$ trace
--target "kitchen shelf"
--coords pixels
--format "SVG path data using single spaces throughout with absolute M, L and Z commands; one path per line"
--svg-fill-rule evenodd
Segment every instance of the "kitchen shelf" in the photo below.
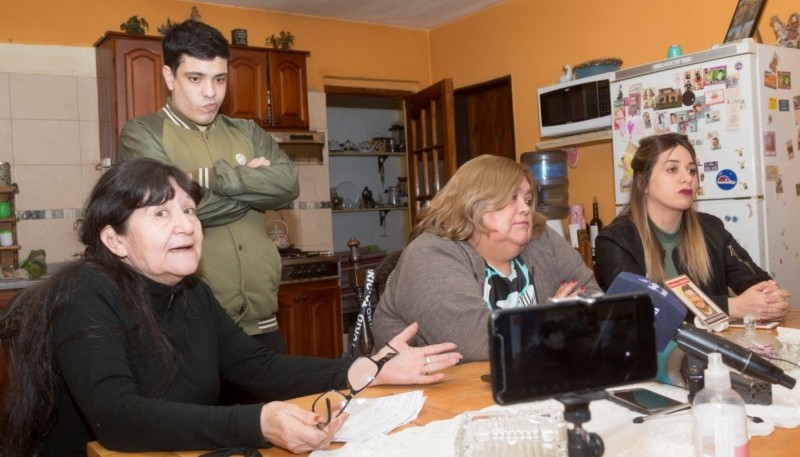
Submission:
M 344 213 L 367 212 L 394 211 L 397 210 L 407 211 L 409 207 L 405 206 L 400 207 L 386 207 L 364 208 L 356 208 L 346 209 L 332 210 L 333 213 Z
M 399 157 L 405 157 L 407 153 L 403 152 L 368 152 L 349 151 L 345 152 L 329 152 L 329 157 L 390 157 L 394 156 Z
M 8 186 L 0 186 L 0 202 L 9 202 L 10 208 L 10 217 L 0 219 L 0 229 L 12 231 L 12 244 L 9 246 L 0 246 L 0 269 L 7 270 L 15 270 L 19 268 L 19 253 L 21 247 L 18 241 L 18 232 L 17 228 L 18 220 L 16 213 L 15 197 L 19 192 L 18 186 L 15 184 Z
M 565 147 L 583 145 L 597 142 L 610 141 L 612 138 L 612 128 L 608 128 L 602 130 L 561 137 L 549 139 L 541 141 L 536 144 L 536 149 L 540 150 L 557 149 Z

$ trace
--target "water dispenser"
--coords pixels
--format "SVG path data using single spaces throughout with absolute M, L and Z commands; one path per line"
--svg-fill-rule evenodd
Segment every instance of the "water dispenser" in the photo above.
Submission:
M 534 177 L 536 188 L 536 211 L 544 215 L 549 219 L 561 219 L 569 215 L 569 203 L 567 169 L 566 152 L 561 150 L 526 152 L 521 155 L 521 163 L 529 167 Z

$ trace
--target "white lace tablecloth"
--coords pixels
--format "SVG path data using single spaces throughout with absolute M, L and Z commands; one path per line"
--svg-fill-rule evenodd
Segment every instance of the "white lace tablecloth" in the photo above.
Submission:
M 605 443 L 605 455 L 627 457 L 666 457 L 695 455 L 692 440 L 692 416 L 689 410 L 639 424 L 633 424 L 632 419 L 642 415 L 605 400 L 590 403 L 591 421 L 583 425 L 587 430 L 598 433 Z M 390 435 L 382 435 L 363 442 L 351 442 L 336 450 L 313 452 L 313 457 L 359 457 L 370 456 L 393 457 L 428 456 L 448 457 L 455 456 L 455 439 L 462 415 L 448 420 L 436 421 L 420 427 L 411 427 Z M 773 404 L 768 406 L 760 405 L 746 405 L 747 414 L 763 418 L 764 422 L 758 425 L 749 420 L 748 429 L 751 436 L 765 436 L 771 434 L 776 427 L 794 428 L 800 425 L 800 387 L 790 390 L 773 384 Z M 684 389 L 653 382 L 634 385 L 648 388 L 680 401 L 686 401 L 688 392 Z M 537 409 L 560 404 L 555 399 L 506 407 L 492 406 L 482 411 L 505 409 Z M 800 378 L 800 369 L 786 372 L 795 379 Z

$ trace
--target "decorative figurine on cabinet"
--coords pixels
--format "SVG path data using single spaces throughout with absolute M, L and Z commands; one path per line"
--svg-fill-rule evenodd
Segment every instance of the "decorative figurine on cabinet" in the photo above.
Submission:
M 562 75 L 559 79 L 559 82 L 563 83 L 564 82 L 568 82 L 572 80 L 573 76 L 571 66 L 572 65 L 566 64 L 562 67 Z
M 365 187 L 362 193 L 362 208 L 375 208 L 376 205 L 373 196 L 372 191 L 367 187 Z
M 800 13 L 792 13 L 789 18 L 786 24 L 782 23 L 778 17 L 779 16 L 771 16 L 770 23 L 775 33 L 777 40 L 776 44 L 779 46 L 795 48 L 800 48 Z

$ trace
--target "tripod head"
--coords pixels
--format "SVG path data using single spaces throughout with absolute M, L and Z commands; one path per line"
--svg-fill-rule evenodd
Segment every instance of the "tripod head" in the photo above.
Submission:
M 584 393 L 569 393 L 555 398 L 564 405 L 564 419 L 572 425 L 568 432 L 568 453 L 569 457 L 601 457 L 604 452 L 604 444 L 600 436 L 595 433 L 589 432 L 582 428 L 582 424 L 591 420 L 591 414 L 589 408 L 589 403 L 594 400 L 599 400 L 607 398 L 607 392 L 603 390 Z

